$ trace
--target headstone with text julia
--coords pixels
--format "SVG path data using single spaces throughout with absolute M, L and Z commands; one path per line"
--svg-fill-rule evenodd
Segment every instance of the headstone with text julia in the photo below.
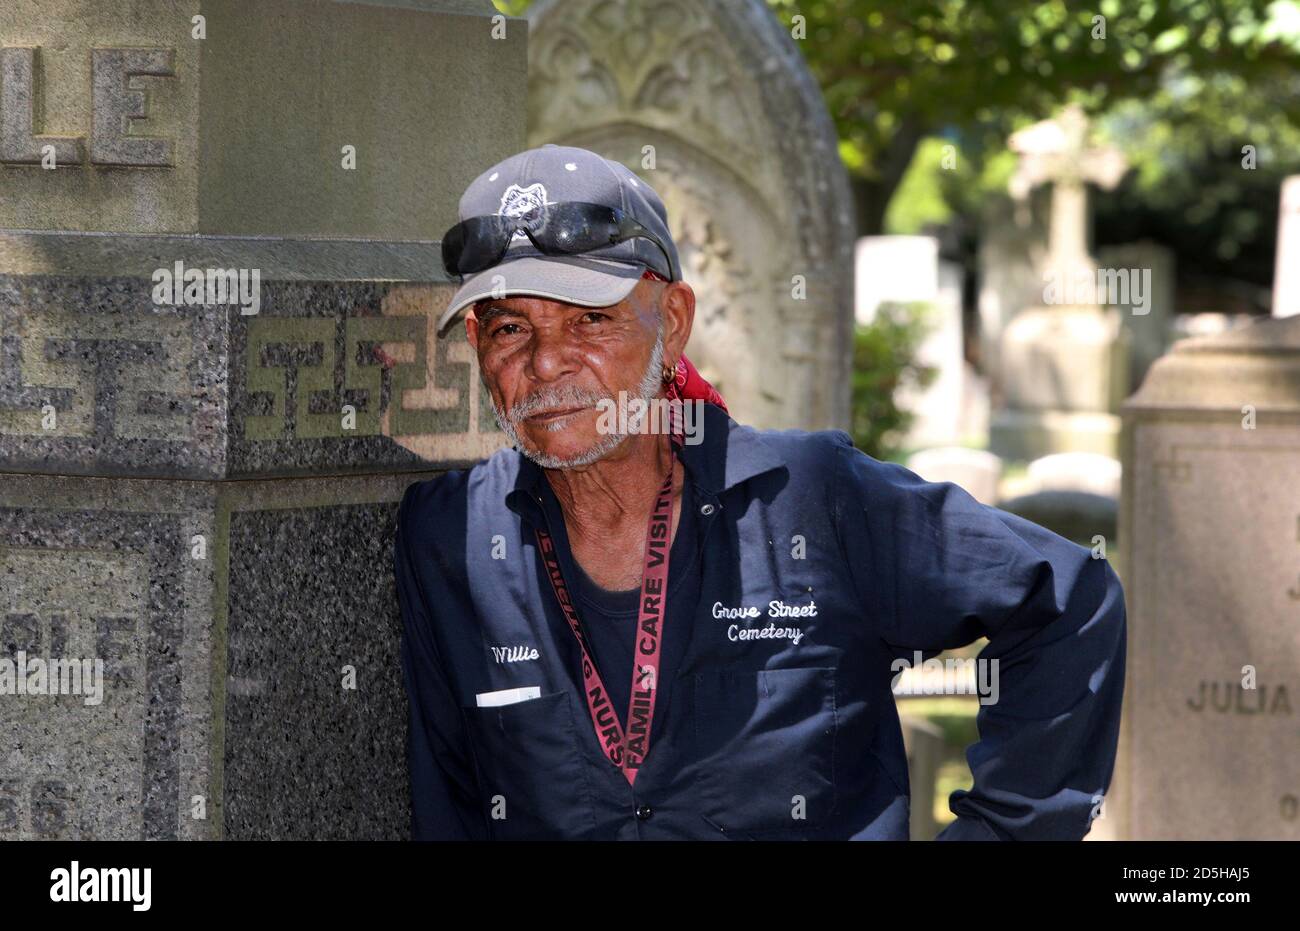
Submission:
M 1125 437 L 1120 541 L 1129 628 L 1125 708 L 1116 773 L 1106 811 L 1119 837 L 1137 839 L 1300 839 L 1300 448 L 1300 317 L 1265 320 L 1216 336 L 1183 340 L 1154 365 L 1141 389 L 1124 407 Z

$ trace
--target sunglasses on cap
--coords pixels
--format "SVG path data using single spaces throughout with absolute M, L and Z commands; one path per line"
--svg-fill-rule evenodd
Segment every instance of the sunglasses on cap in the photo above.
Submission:
M 445 267 L 450 274 L 463 276 L 480 272 L 501 262 L 516 232 L 523 232 L 540 252 L 549 256 L 582 254 L 638 238 L 644 238 L 655 244 L 663 254 L 672 280 L 680 280 L 680 270 L 660 239 L 622 210 L 604 205 L 581 202 L 563 202 L 537 207 L 519 216 L 487 215 L 469 218 L 451 227 L 443 237 L 442 254 Z

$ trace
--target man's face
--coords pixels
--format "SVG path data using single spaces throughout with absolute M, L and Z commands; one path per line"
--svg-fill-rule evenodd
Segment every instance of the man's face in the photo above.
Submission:
M 532 296 L 480 301 L 467 320 L 467 336 L 476 349 L 483 381 L 490 392 L 500 425 L 522 452 L 547 469 L 587 465 L 617 448 L 626 437 L 598 431 L 600 400 L 618 400 L 620 390 L 629 398 L 650 398 L 658 395 L 665 347 L 664 316 L 660 309 L 666 283 L 642 279 L 624 301 L 607 307 L 587 308 Z

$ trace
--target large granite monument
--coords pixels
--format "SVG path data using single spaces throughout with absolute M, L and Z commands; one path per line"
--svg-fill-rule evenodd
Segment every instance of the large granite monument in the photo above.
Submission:
M 0 694 L 0 838 L 400 838 L 408 831 L 405 700 L 397 657 L 400 631 L 389 555 L 396 501 L 423 472 L 473 462 L 502 443 L 462 334 L 437 341 L 432 326 L 454 287 L 444 280 L 435 238 L 454 221 L 461 190 L 485 166 L 525 147 L 526 21 L 499 18 L 487 0 L 99 0 L 9 0 L 0 12 L 0 474 L 0 579 L 0 665 L 29 657 L 101 659 L 103 699 L 94 704 L 75 694 Z
M 1154 365 L 1140 391 L 1124 405 L 1124 459 L 1120 538 L 1130 637 L 1123 725 L 1115 781 L 1103 814 L 1121 839 L 1300 839 L 1300 316 L 1260 322 L 1222 335 L 1182 340 Z

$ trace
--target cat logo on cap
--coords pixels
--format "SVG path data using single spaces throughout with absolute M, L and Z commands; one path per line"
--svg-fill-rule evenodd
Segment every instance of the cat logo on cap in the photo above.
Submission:
M 548 204 L 546 188 L 539 182 L 522 188 L 516 184 L 509 185 L 502 196 L 498 215 L 514 217 L 522 216 L 533 210 Z M 521 230 L 514 233 L 512 240 L 525 237 L 525 233 Z

